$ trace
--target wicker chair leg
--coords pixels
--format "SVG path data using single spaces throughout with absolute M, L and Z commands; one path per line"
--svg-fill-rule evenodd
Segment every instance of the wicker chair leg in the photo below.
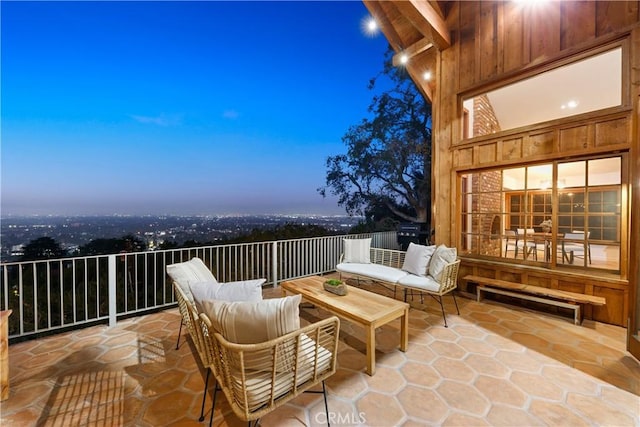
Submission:
M 200 422 L 204 421 L 204 410 L 206 397 L 208 384 L 209 379 L 210 375 L 210 369 L 207 369 L 207 373 L 203 392 L 203 396 L 201 408 L 201 413 L 199 419 Z
M 446 319 L 446 315 L 442 299 L 442 296 L 439 296 L 439 301 L 438 301 L 441 307 L 442 312 L 444 321 L 444 326 L 447 327 L 448 327 Z
M 455 293 L 453 291 L 452 294 L 456 308 L 458 316 L 459 315 L 460 315 L 459 309 L 457 303 L 457 301 L 455 297 Z
M 213 394 L 212 405 L 209 427 L 212 427 L 212 424 L 215 407 L 216 400 L 217 394 L 218 389 L 219 391 L 217 380 L 216 383 Z
M 322 383 L 324 400 L 325 408 L 327 419 L 327 423 L 328 427 L 330 427 L 329 414 L 328 406 L 326 389 L 325 385 L 325 381 L 323 379 Z
M 178 336 L 176 346 L 176 350 L 180 349 L 179 348 L 179 344 L 180 340 L 181 332 L 183 324 L 183 322 L 181 318 L 180 320 L 180 324 Z

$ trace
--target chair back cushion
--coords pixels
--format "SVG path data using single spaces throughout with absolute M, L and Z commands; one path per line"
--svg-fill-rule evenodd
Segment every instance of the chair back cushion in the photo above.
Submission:
M 167 265 L 166 269 L 167 273 L 176 284 L 181 288 L 191 304 L 196 304 L 190 289 L 190 284 L 200 282 L 217 282 L 215 277 L 200 258 L 195 257 L 189 261 Z
M 209 318 L 215 330 L 221 334 L 228 341 L 239 344 L 252 344 L 265 342 L 279 337 L 300 328 L 299 309 L 299 304 L 301 300 L 301 295 L 296 295 L 280 298 L 268 299 L 260 301 L 231 302 L 215 300 L 207 300 L 202 303 L 204 312 Z
M 429 266 L 429 275 L 433 277 L 436 281 L 440 282 L 440 277 L 442 272 L 446 266 L 448 264 L 455 261 L 457 258 L 457 252 L 456 248 L 449 248 L 444 245 L 439 245 L 436 249 L 431 259 Z
M 371 263 L 370 258 L 371 238 L 364 239 L 343 239 L 344 243 L 343 262 L 346 263 L 364 263 L 368 264 Z
M 191 283 L 189 286 L 199 312 L 203 312 L 203 301 L 210 300 L 233 301 L 262 301 L 262 285 L 267 279 L 255 279 L 251 280 L 223 283 L 212 281 L 208 281 Z
M 418 276 L 427 276 L 428 272 L 428 266 L 432 256 L 436 249 L 436 245 L 428 246 L 415 244 L 411 242 L 408 247 L 402 267 L 403 270 Z

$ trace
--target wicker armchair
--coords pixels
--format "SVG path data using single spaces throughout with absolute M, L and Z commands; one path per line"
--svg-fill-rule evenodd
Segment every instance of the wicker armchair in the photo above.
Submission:
M 208 384 L 213 363 L 212 356 L 208 349 L 203 330 L 200 326 L 198 318 L 199 314 L 195 305 L 191 303 L 184 293 L 182 288 L 175 282 L 173 284 L 180 313 L 182 317 L 182 323 L 186 326 L 195 348 L 198 354 L 203 367 L 207 372 L 206 378 L 204 386 L 202 403 L 201 408 L 200 421 L 204 421 L 204 409 Z
M 256 344 L 237 344 L 229 342 L 221 335 L 213 330 L 210 320 L 205 313 L 200 313 L 198 323 L 201 327 L 206 349 L 212 362 L 210 370 L 215 376 L 217 382 L 211 411 L 210 426 L 212 425 L 217 392 L 220 388 L 225 395 L 233 411 L 238 418 L 249 423 L 260 418 L 304 392 L 323 393 L 325 406 L 328 415 L 326 391 L 324 380 L 335 373 L 339 330 L 339 319 L 334 316 L 299 329 L 272 340 Z M 322 382 L 322 391 L 314 391 L 309 389 Z

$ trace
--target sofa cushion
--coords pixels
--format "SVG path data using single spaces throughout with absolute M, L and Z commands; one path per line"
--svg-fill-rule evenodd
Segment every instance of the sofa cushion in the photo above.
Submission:
M 431 259 L 429 266 L 429 275 L 433 277 L 436 281 L 440 281 L 440 277 L 443 271 L 447 264 L 454 262 L 457 258 L 457 252 L 456 248 L 449 248 L 444 245 L 439 245 L 436 249 Z
M 300 328 L 299 305 L 302 295 L 295 295 L 281 298 L 268 299 L 255 302 L 230 302 L 215 300 L 209 300 L 203 301 L 203 310 L 210 319 L 215 330 L 231 342 L 241 344 L 249 344 L 265 342 L 296 330 Z
M 428 272 L 428 266 L 431 258 L 436 249 L 436 245 L 427 246 L 415 244 L 411 242 L 406 252 L 402 268 L 405 271 L 420 276 L 427 276 Z
M 420 276 L 409 274 L 399 279 L 398 284 L 405 286 L 433 292 L 438 292 L 440 289 L 440 284 L 433 277 L 429 276 Z
M 367 238 L 365 239 L 343 239 L 344 244 L 343 263 L 363 263 L 370 264 L 370 258 L 371 238 Z
M 194 299 L 189 287 L 191 283 L 204 282 L 217 282 L 215 277 L 200 258 L 194 257 L 189 261 L 167 265 L 166 269 L 167 273 L 171 278 L 181 289 L 191 304 L 194 304 Z
M 223 283 L 207 281 L 191 283 L 189 286 L 197 307 L 199 311 L 203 311 L 202 303 L 206 300 L 237 301 L 262 301 L 262 285 L 267 279 L 256 279 L 254 280 L 240 281 Z
M 349 273 L 368 277 L 392 283 L 396 283 L 401 278 L 409 274 L 408 273 L 399 269 L 378 264 L 372 263 L 368 264 L 348 263 L 341 263 L 336 266 L 336 270 L 340 272 Z

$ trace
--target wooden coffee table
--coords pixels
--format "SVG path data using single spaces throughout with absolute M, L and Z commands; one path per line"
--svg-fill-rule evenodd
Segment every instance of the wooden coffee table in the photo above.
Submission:
M 375 329 L 396 319 L 401 318 L 400 343 L 400 350 L 406 351 L 408 343 L 408 324 L 409 304 L 387 297 L 350 286 L 348 288 L 348 294 L 344 296 L 338 296 L 323 289 L 323 282 L 327 279 L 319 276 L 312 276 L 288 281 L 283 281 L 280 285 L 284 294 L 301 294 L 303 299 L 336 315 L 363 326 L 366 334 L 366 371 L 370 376 L 375 374 Z

